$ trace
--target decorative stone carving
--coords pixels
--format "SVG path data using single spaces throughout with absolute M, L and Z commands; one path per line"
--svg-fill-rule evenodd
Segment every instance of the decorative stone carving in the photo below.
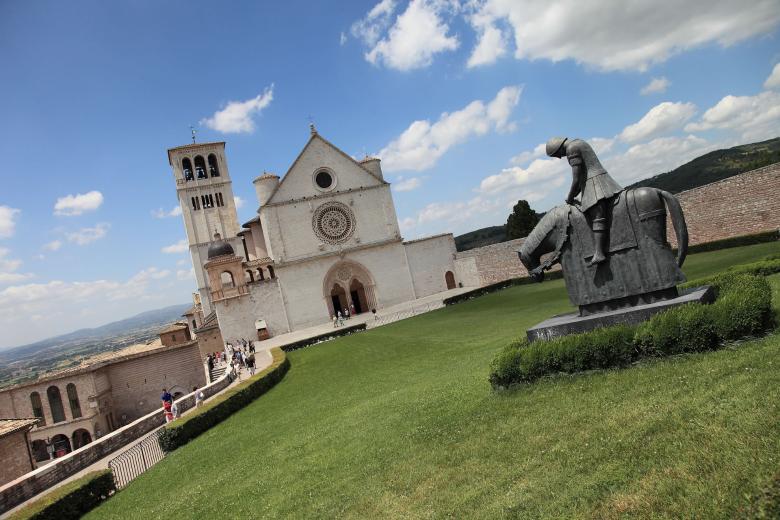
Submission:
M 339 202 L 328 202 L 318 207 L 315 211 L 312 218 L 312 225 L 315 235 L 322 241 L 332 244 L 336 244 L 344 242 L 351 238 L 355 229 L 355 218 L 351 209 L 347 206 Z

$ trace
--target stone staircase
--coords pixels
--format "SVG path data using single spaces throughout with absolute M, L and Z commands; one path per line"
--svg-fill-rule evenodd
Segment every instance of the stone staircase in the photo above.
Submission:
M 214 366 L 210 373 L 210 382 L 213 382 L 220 378 L 225 373 L 227 368 L 227 364 L 224 364 L 220 366 Z

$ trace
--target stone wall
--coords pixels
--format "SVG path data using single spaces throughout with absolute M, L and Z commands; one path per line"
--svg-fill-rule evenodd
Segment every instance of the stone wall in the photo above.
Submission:
M 455 269 L 453 260 L 456 250 L 452 234 L 445 234 L 404 242 L 404 246 L 406 250 L 407 260 L 411 274 L 416 298 L 420 298 L 447 290 L 445 275 L 449 271 L 454 273 Z
M 158 409 L 117 430 L 34 471 L 28 473 L 0 487 L 0 515 L 84 469 L 92 464 L 144 435 L 164 423 L 164 416 L 162 410 Z M 207 399 L 231 384 L 231 375 L 227 373 L 221 378 L 201 390 Z M 176 401 L 181 413 L 195 406 L 195 393 L 191 393 Z
M 520 248 L 525 239 L 522 238 L 456 253 L 457 281 L 462 282 L 464 286 L 481 286 L 499 282 L 508 279 L 527 276 L 527 271 L 520 261 L 516 251 Z
M 236 298 L 225 299 L 215 302 L 220 328 L 226 342 L 236 344 L 238 340 L 245 339 L 252 341 L 258 339 L 257 331 L 255 327 L 256 320 L 265 320 L 269 333 L 273 336 L 289 332 L 278 280 L 278 278 L 257 281 L 247 284 L 249 294 Z
M 201 387 L 206 384 L 206 376 L 197 342 L 193 341 L 189 343 L 161 349 L 112 364 L 107 367 L 109 379 L 112 385 L 113 409 L 114 415 L 119 424 L 124 424 L 159 407 L 162 388 L 166 388 L 172 394 L 179 392 L 187 395 L 194 386 Z
M 30 472 L 33 468 L 28 442 L 26 428 L 4 436 L 0 440 L 0 453 L 2 453 L 2 463 L 0 466 L 0 486 L 15 479 L 24 474 Z
M 690 245 L 704 243 L 736 236 L 780 229 L 780 166 L 780 162 L 677 194 L 683 208 L 688 228 Z M 669 242 L 676 246 L 676 240 L 669 218 L 667 221 Z

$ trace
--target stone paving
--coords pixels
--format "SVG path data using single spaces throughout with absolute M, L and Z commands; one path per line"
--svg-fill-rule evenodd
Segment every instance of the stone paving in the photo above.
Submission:
M 388 307 L 377 312 L 377 318 L 370 312 L 362 313 L 343 321 L 345 326 L 351 326 L 363 323 L 367 324 L 368 328 L 373 328 L 378 325 L 383 325 L 443 307 L 443 300 L 472 290 L 475 287 L 463 287 L 438 293 L 422 298 Z M 276 336 L 264 341 L 255 341 L 256 351 L 265 350 L 282 346 L 325 334 L 337 330 L 331 321 L 323 324 Z

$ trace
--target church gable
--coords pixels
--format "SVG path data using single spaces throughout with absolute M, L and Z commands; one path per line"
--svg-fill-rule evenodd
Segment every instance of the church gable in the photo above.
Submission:
M 309 198 L 387 184 L 370 172 L 345 153 L 318 135 L 314 134 L 283 178 L 280 184 L 270 199 L 269 204 L 280 203 L 304 198 Z

